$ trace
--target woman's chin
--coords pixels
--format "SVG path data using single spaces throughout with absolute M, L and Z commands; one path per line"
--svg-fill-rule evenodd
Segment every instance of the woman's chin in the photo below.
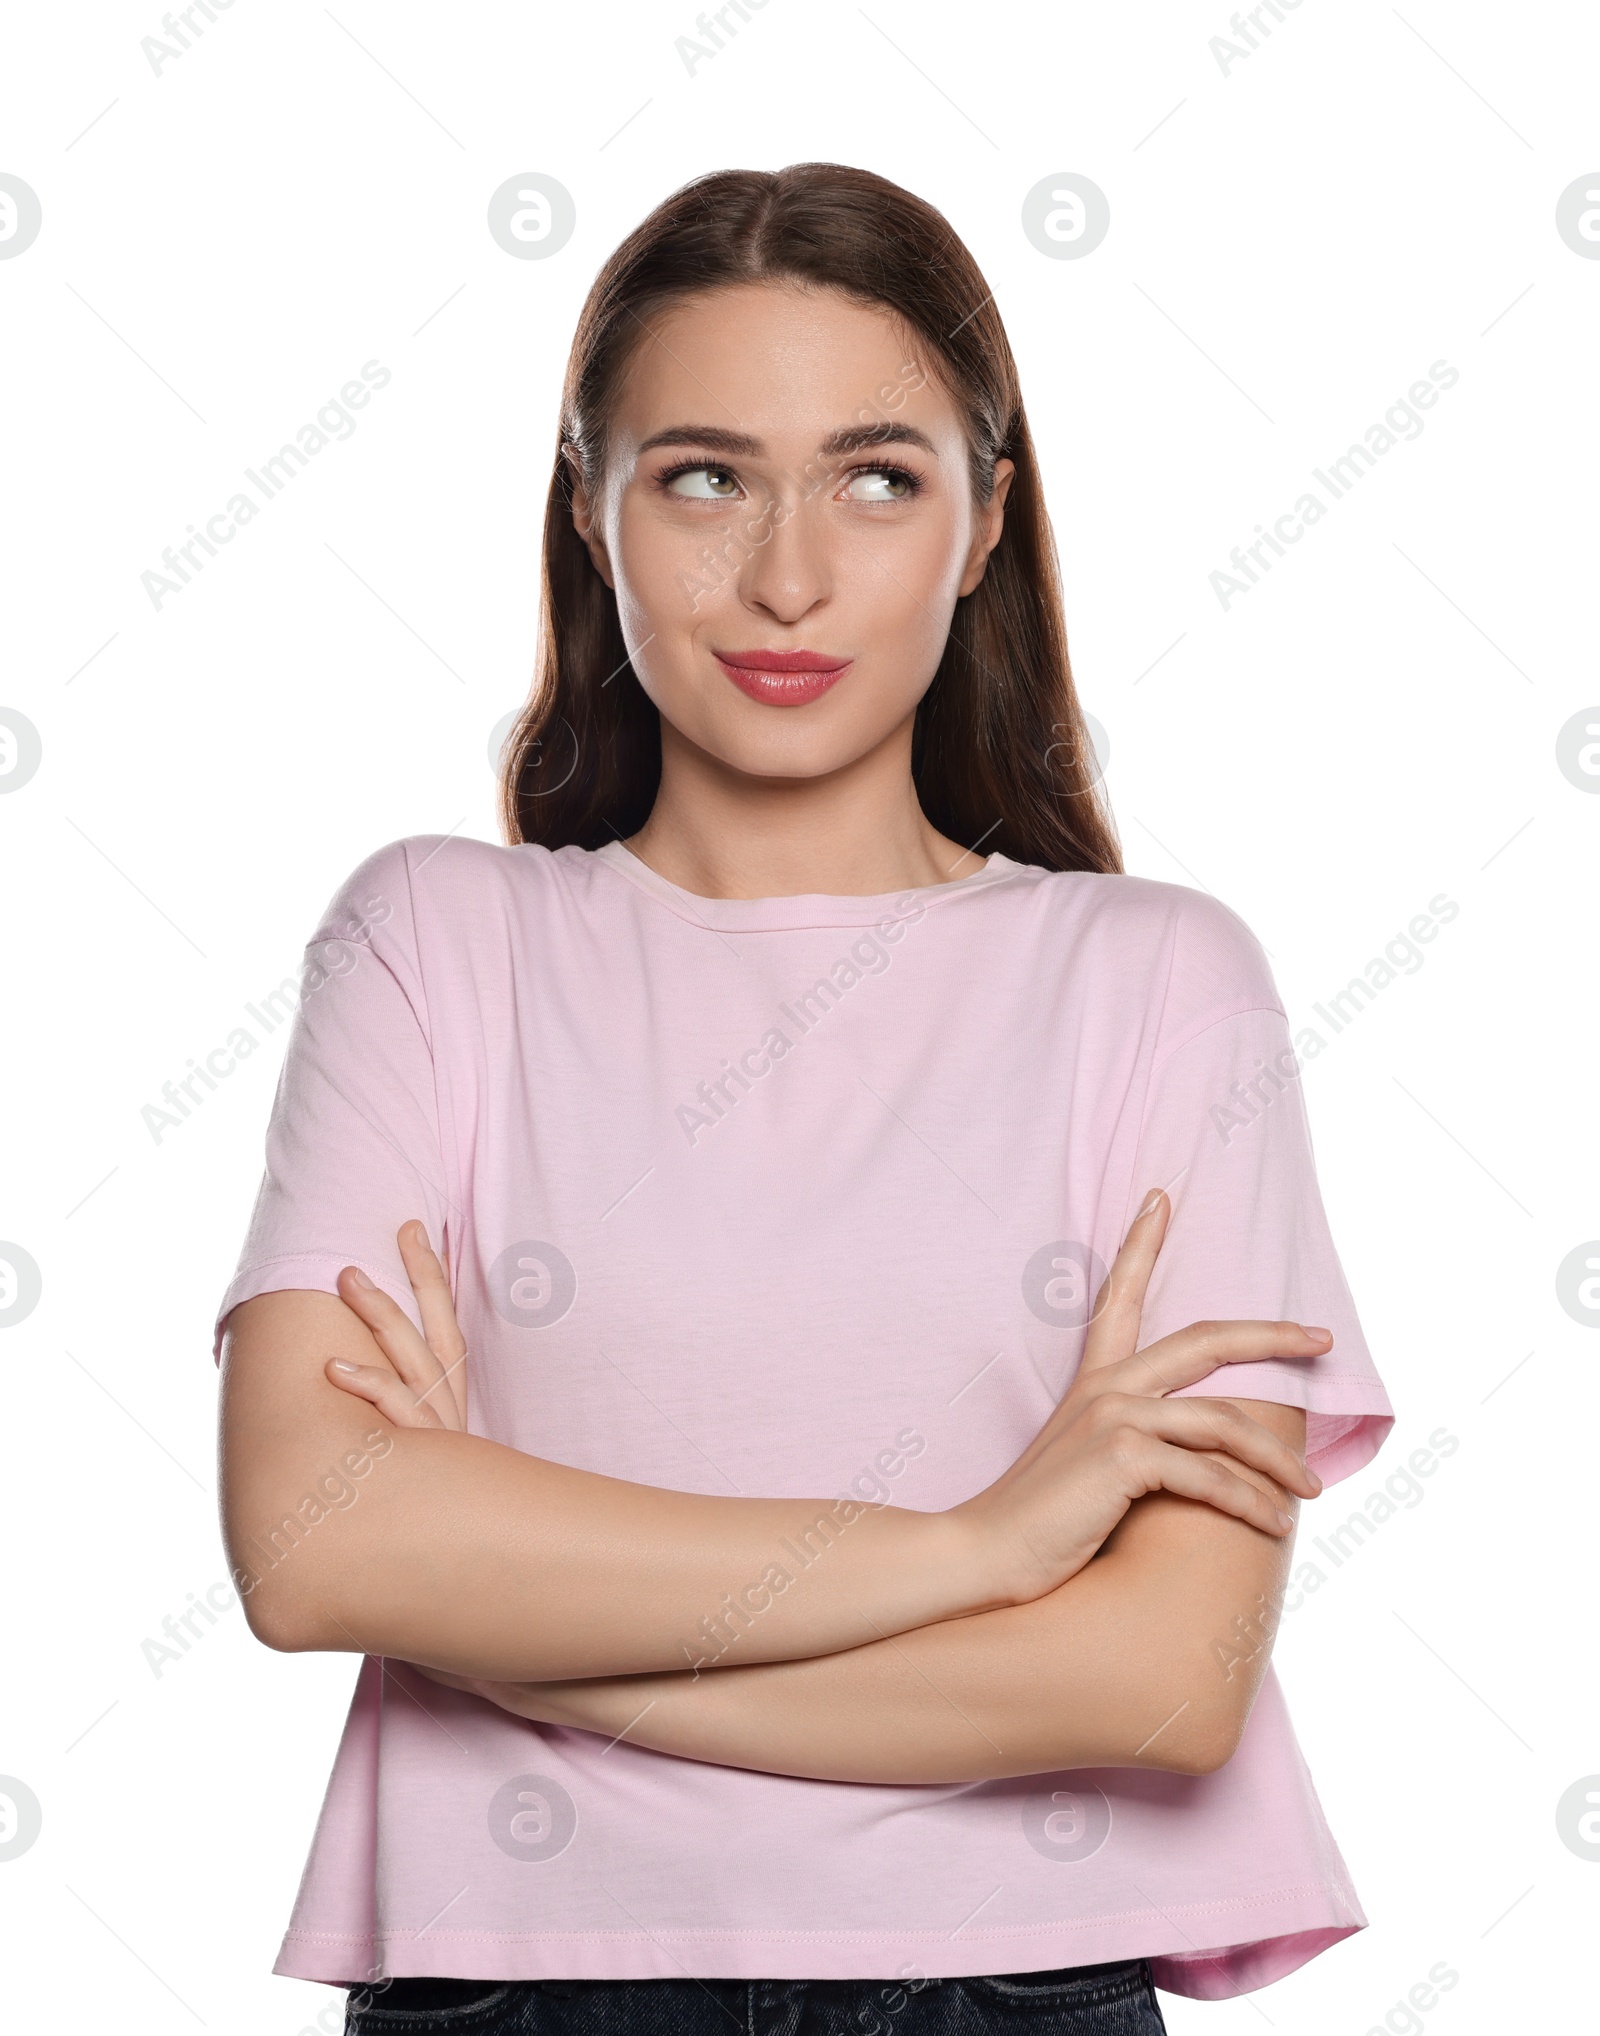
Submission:
M 690 725 L 672 724 L 681 738 L 725 770 L 754 780 L 807 782 L 846 770 L 874 749 L 888 731 L 857 731 L 803 724 L 804 710 L 753 710 L 761 712 L 767 726 L 752 727 L 746 717 L 711 716 Z
M 738 696 L 730 685 L 727 700 L 684 704 L 678 712 L 669 697 L 651 695 L 661 715 L 663 743 L 681 742 L 731 772 L 757 780 L 805 782 L 847 771 L 878 751 L 908 724 L 915 712 L 916 698 L 909 699 L 902 711 L 877 712 L 866 720 L 829 694 L 804 707 L 763 706 Z

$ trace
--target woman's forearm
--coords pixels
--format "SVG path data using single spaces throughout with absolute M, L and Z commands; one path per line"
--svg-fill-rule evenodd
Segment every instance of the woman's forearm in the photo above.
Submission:
M 1199 1774 L 1231 1757 L 1266 1665 L 1288 1562 L 1288 1546 L 1184 1500 L 1159 1495 L 1138 1502 L 1101 1556 L 1051 1594 L 1028 1604 L 938 1623 L 815 1660 L 484 1691 L 503 1707 L 546 1722 L 581 1727 L 682 1757 L 819 1779 L 885 1783 L 960 1783 L 1081 1767 L 1124 1766 Z
M 737 1643 L 738 1659 L 756 1662 L 821 1654 L 1009 1598 L 997 1592 L 973 1537 L 956 1517 L 838 1500 L 710 1497 L 622 1481 L 550 1462 L 468 1432 L 390 1428 L 319 1375 L 325 1361 L 369 1334 L 341 1302 L 322 1293 L 270 1292 L 239 1306 L 230 1322 L 223 1395 L 224 1525 L 251 1626 L 267 1643 L 290 1650 L 352 1650 L 413 1661 L 466 1675 L 516 1680 L 693 1668 Z
M 1133 1356 L 1135 1325 L 1107 1311 L 1091 1330 L 1077 1378 L 1042 1430 L 999 1480 L 944 1513 L 916 1512 L 844 1498 L 724 1498 L 635 1483 L 560 1464 L 468 1432 L 458 1403 L 454 1425 L 418 1425 L 423 1374 L 446 1388 L 446 1373 L 394 1301 L 368 1284 L 369 1321 L 342 1300 L 313 1290 L 269 1290 L 231 1311 L 223 1349 L 223 1509 L 225 1534 L 253 1632 L 283 1650 L 357 1650 L 490 1681 L 549 1680 L 808 1659 L 913 1629 L 1041 1598 L 1088 1563 L 1136 1499 L 1158 1485 L 1201 1498 L 1223 1523 L 1276 1543 L 1292 1523 L 1274 1478 L 1311 1490 L 1298 1446 L 1228 1403 L 1165 1398 L 1227 1362 L 1300 1345 L 1309 1332 L 1281 1323 L 1196 1324 Z M 364 1384 L 373 1401 L 336 1389 L 329 1374 L 342 1366 Z M 1155 1234 L 1136 1248 L 1153 1262 Z
M 820 1654 L 961 1612 L 985 1595 L 953 1517 L 845 1502 L 702 1496 L 619 1480 L 545 1461 L 477 1436 L 399 1433 L 361 1502 L 341 1525 L 352 1530 L 341 1546 L 330 1536 L 319 1586 L 325 1608 L 363 1651 L 500 1676 L 590 1676 L 655 1667 L 690 1671 L 712 1660 L 735 1634 L 740 1660 L 759 1662 Z M 406 1531 L 407 1520 L 451 1523 L 423 1539 Z M 338 1643 L 325 1626 L 321 1645 Z

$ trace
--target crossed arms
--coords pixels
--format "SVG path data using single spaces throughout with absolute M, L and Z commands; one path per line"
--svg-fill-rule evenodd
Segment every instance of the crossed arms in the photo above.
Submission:
M 275 1649 L 353 1651 L 389 1657 L 519 1714 L 714 1763 L 829 1779 L 909 1783 L 963 1782 L 1097 1765 L 1210 1773 L 1233 1755 L 1264 1672 L 1288 1568 L 1295 1500 L 1320 1489 L 1303 1464 L 1304 1414 L 1273 1402 L 1164 1396 L 1233 1360 L 1320 1355 L 1330 1339 L 1291 1323 L 1199 1324 L 1138 1352 L 1138 1310 L 1169 1212 L 1158 1196 L 1135 1223 L 1099 1298 L 1078 1378 L 1038 1438 L 987 1492 L 942 1514 L 865 1507 L 814 1566 L 743 1627 L 715 1668 L 685 1668 L 684 1635 L 769 1567 L 779 1543 L 803 1535 L 826 1501 L 708 1498 L 574 1471 L 465 1432 L 464 1368 L 443 1272 L 414 1225 L 400 1239 L 425 1326 L 422 1338 L 391 1299 L 344 1273 L 339 1297 L 297 1289 L 259 1295 L 230 1314 L 224 1345 L 221 1451 L 224 1531 L 253 1632 Z M 271 1532 L 347 1456 L 370 1463 L 355 1500 L 265 1562 Z

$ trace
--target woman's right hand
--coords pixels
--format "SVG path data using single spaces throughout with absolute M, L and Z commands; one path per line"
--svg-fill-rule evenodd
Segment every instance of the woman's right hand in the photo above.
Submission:
M 1163 1397 L 1226 1364 L 1321 1355 L 1332 1345 L 1331 1332 L 1291 1322 L 1256 1320 L 1198 1322 L 1137 1350 L 1142 1304 L 1171 1211 L 1167 1195 L 1157 1189 L 1137 1215 L 1096 1299 L 1079 1369 L 1054 1414 L 1009 1469 L 983 1492 L 949 1510 L 976 1530 L 1011 1602 L 1026 1603 L 1059 1586 L 1089 1562 L 1136 1499 L 1159 1489 L 1201 1501 L 1281 1538 L 1295 1523 L 1284 1507 L 1284 1492 L 1314 1498 L 1322 1483 L 1290 1446 L 1224 1399 Z M 1261 1474 L 1278 1492 L 1240 1473 L 1239 1465 Z

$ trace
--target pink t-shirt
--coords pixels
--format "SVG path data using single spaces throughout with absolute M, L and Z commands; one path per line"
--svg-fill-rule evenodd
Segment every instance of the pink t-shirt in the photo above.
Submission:
M 217 1319 L 267 1289 L 333 1290 L 341 1266 L 359 1264 L 418 1320 L 394 1233 L 420 1216 L 446 1263 L 470 1352 L 472 1431 L 567 1465 L 695 1493 L 871 1499 L 940 1510 L 989 1484 L 1032 1439 L 1074 1374 L 1093 1291 L 1146 1190 L 1167 1186 L 1174 1213 L 1144 1311 L 1143 1342 L 1204 1317 L 1296 1318 L 1333 1329 L 1327 1357 L 1227 1367 L 1191 1390 L 1305 1406 L 1311 1461 L 1329 1484 L 1366 1464 L 1393 1423 L 1326 1225 L 1285 1014 L 1259 942 L 1208 894 L 1130 876 L 1050 872 L 996 855 L 973 877 L 895 896 L 708 900 L 667 883 L 618 843 L 594 852 L 421 835 L 380 848 L 343 883 L 314 935 L 267 1138 L 267 1167 L 241 1258 Z M 1365 1924 L 1269 1670 L 1235 1758 L 1204 1778 L 1108 1767 L 949 1787 L 828 1782 L 722 1767 L 519 1719 L 391 1661 L 363 1665 L 277 1972 L 341 1984 L 375 1976 L 832 1978 L 1013 1972 L 1147 1956 L 1167 1991 L 1214 1998 L 1266 1984 Z

